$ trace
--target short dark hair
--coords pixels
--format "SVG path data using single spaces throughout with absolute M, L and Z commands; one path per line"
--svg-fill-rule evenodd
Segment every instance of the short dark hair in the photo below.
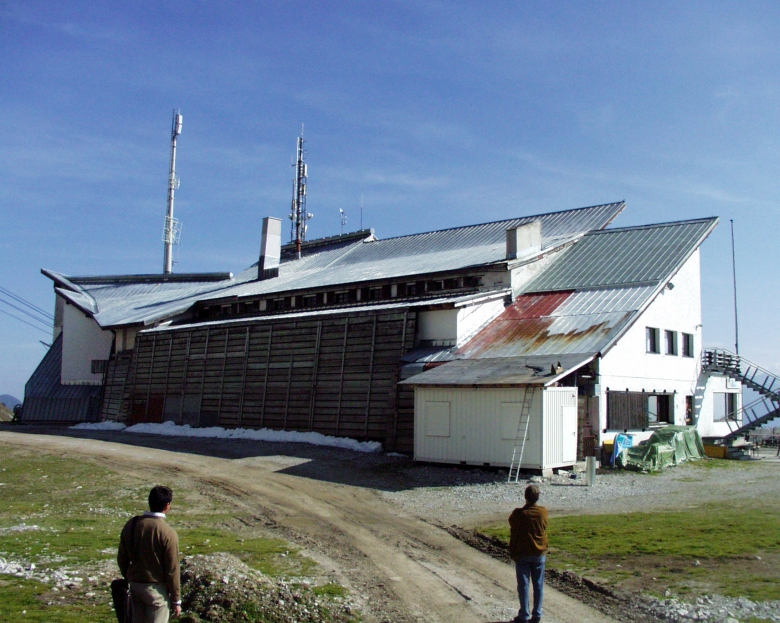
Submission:
M 163 486 L 155 486 L 150 491 L 148 500 L 149 506 L 151 512 L 163 512 L 167 504 L 171 503 L 173 499 L 173 492 L 169 487 Z
M 529 485 L 525 490 L 525 499 L 528 504 L 535 504 L 539 499 L 540 495 L 540 491 L 538 487 L 534 485 Z

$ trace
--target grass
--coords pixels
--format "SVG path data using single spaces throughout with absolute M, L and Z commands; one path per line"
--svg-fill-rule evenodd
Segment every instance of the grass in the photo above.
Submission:
M 780 498 L 762 501 L 760 505 L 728 504 L 710 504 L 691 509 L 669 512 L 571 516 L 551 518 L 549 527 L 550 549 L 547 566 L 561 570 L 571 570 L 612 585 L 659 594 L 668 588 L 676 593 L 693 597 L 713 592 L 728 596 L 743 596 L 759 601 L 780 599 Z M 502 525 L 481 529 L 485 533 L 508 542 L 509 530 Z
M 20 580 L 10 575 L 0 575 L 0 621 L 27 621 L 105 623 L 116 620 L 109 606 L 108 582 L 119 575 L 115 560 L 119 534 L 127 519 L 141 511 L 152 483 L 107 469 L 89 461 L 74 461 L 64 457 L 39 454 L 4 446 L 0 482 L 0 557 L 35 565 L 36 571 L 51 575 L 55 571 L 64 571 L 82 578 L 81 588 L 53 591 L 53 583 Z M 182 555 L 224 552 L 234 554 L 250 566 L 272 576 L 298 577 L 312 574 L 317 566 L 289 543 L 275 538 L 266 538 L 261 531 L 252 528 L 253 518 L 230 513 L 224 502 L 205 499 L 200 492 L 190 489 L 174 475 L 166 474 L 165 479 L 175 490 L 174 507 L 167 520 L 179 533 Z

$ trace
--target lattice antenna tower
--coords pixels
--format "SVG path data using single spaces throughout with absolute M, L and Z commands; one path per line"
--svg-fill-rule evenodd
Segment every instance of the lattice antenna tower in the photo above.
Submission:
M 293 185 L 293 193 L 290 218 L 291 222 L 291 242 L 295 242 L 298 259 L 301 257 L 301 245 L 305 240 L 308 227 L 307 223 L 314 215 L 308 212 L 306 206 L 306 191 L 308 176 L 308 168 L 305 162 L 305 154 L 303 132 L 303 124 L 301 134 L 297 140 L 296 161 L 294 165 L 296 172 Z
M 170 170 L 168 184 L 168 191 L 167 214 L 165 219 L 163 235 L 164 249 L 164 274 L 171 274 L 173 266 L 173 245 L 179 244 L 181 230 L 181 223 L 174 216 L 174 194 L 180 185 L 180 181 L 175 172 L 177 143 L 177 137 L 181 134 L 183 117 L 180 113 L 175 110 L 173 112 L 171 138 L 171 147 Z

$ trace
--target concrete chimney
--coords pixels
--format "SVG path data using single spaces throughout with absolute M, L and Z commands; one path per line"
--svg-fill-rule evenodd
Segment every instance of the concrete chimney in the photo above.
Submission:
M 541 252 L 541 236 L 542 226 L 541 221 L 535 221 L 506 230 L 506 260 L 513 260 L 528 255 Z
M 281 220 L 273 217 L 264 217 L 263 222 L 261 247 L 258 268 L 258 280 L 268 279 L 278 276 L 279 270 L 281 250 Z

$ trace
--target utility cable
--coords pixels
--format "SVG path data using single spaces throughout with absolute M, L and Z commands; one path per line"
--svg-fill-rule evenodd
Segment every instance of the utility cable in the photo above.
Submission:
M 33 314 L 28 311 L 9 302 L 0 298 L 0 303 L 7 305 L 29 317 L 29 318 L 48 326 L 52 321 L 47 319 L 43 319 Z
M 0 292 L 9 296 L 18 302 L 30 308 L 48 318 L 54 321 L 54 317 L 50 313 L 35 305 L 27 301 L 21 297 L 2 287 L 0 287 Z
M 2 313 L 18 320 L 34 328 L 47 334 L 51 333 L 50 332 L 40 327 L 20 318 L 1 309 L 0 308 L 0 313 Z

